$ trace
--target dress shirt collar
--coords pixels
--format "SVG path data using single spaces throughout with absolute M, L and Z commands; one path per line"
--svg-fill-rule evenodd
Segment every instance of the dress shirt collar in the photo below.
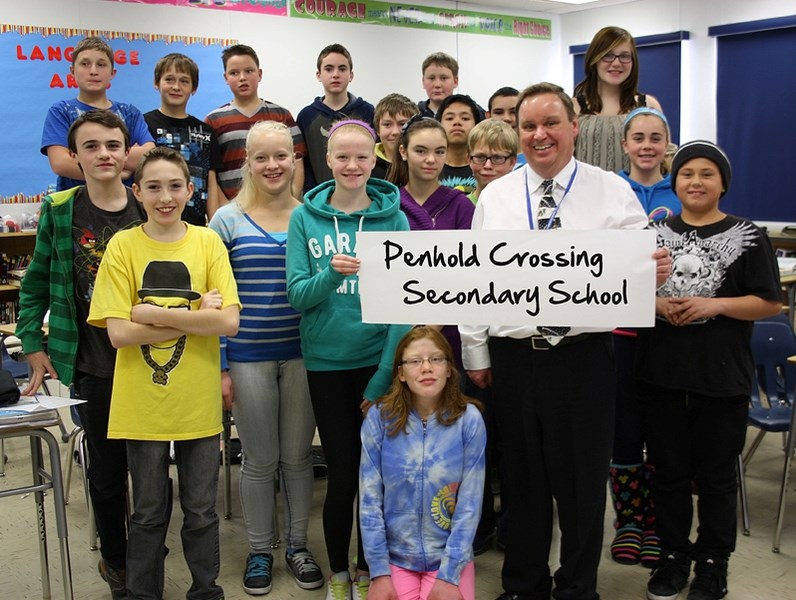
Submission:
M 573 156 L 561 171 L 552 178 L 555 182 L 557 186 L 565 190 L 569 183 L 576 166 L 576 161 Z M 526 172 L 528 187 L 532 194 L 539 189 L 545 179 L 540 176 L 531 168 L 530 164 L 526 164 L 524 168 Z

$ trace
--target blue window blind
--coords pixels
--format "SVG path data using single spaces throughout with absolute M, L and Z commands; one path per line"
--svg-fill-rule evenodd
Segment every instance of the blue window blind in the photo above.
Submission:
M 669 122 L 674 144 L 679 144 L 680 122 L 681 41 L 689 38 L 689 34 L 686 30 L 673 33 L 639 37 L 635 38 L 639 59 L 639 89 L 642 93 L 651 94 L 659 100 Z M 584 58 L 588 45 L 570 46 L 570 52 L 573 56 L 573 70 L 574 78 L 573 87 L 584 78 Z
M 796 164 L 796 154 L 793 149 L 796 135 L 796 16 L 709 28 L 709 35 L 717 37 L 717 141 L 728 154 L 734 170 L 731 189 L 722 201 L 722 211 L 752 219 L 793 222 L 796 217 L 795 187 L 793 175 Z

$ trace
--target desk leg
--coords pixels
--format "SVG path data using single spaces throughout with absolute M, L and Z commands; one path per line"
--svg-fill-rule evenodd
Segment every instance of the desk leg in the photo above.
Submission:
M 56 516 L 57 530 L 59 541 L 65 599 L 70 600 L 74 599 L 71 575 L 71 564 L 68 543 L 68 531 L 63 482 L 60 458 L 60 452 L 57 440 L 48 432 L 42 432 L 42 436 L 48 445 L 51 467 L 51 475 L 53 490 L 53 503 Z M 89 510 L 89 518 L 93 518 L 93 514 Z
M 224 411 L 223 419 L 222 442 L 222 458 L 223 490 L 223 515 L 225 519 L 231 519 L 231 462 L 230 449 L 231 427 L 231 413 Z
M 49 572 L 44 501 L 44 492 L 40 490 L 33 492 L 37 515 L 37 519 L 42 580 L 42 597 L 46 600 L 51 598 L 51 590 Z M 40 438 L 34 435 L 30 435 L 32 473 L 34 485 L 40 485 L 44 483 L 44 479 L 41 474 L 42 458 L 42 451 Z

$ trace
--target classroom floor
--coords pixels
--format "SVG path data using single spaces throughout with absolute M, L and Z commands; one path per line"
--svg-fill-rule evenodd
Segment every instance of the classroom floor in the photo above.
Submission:
M 793 488 L 796 478 L 792 477 L 780 554 L 771 553 L 771 546 L 783 460 L 780 435 L 769 434 L 755 456 L 747 472 L 752 521 L 750 537 L 738 536 L 737 549 L 731 560 L 728 600 L 783 600 L 796 598 L 796 493 Z M 0 498 L 0 546 L 4 550 L 0 567 L 0 597 L 11 600 L 41 598 L 40 571 L 36 530 L 36 515 L 32 496 Z M 108 588 L 96 573 L 99 553 L 88 549 L 87 514 L 80 473 L 73 475 L 71 501 L 67 508 L 75 599 L 86 600 L 111 598 Z M 220 532 L 222 565 L 219 582 L 224 588 L 227 600 L 250 598 L 241 588 L 241 576 L 248 549 L 237 489 L 237 467 L 233 466 L 233 514 L 230 520 L 221 519 Z M 648 571 L 640 566 L 623 566 L 611 561 L 608 550 L 611 534 L 611 515 L 607 513 L 605 547 L 599 574 L 598 590 L 604 600 L 644 599 Z M 177 498 L 167 544 L 172 549 L 166 560 L 166 585 L 164 600 L 183 599 L 190 584 L 190 576 L 184 562 L 179 535 L 180 514 Z M 6 441 L 5 452 L 8 457 L 4 478 L 0 478 L 0 489 L 22 484 L 30 479 L 29 443 L 24 437 Z M 491 550 L 476 559 L 477 599 L 493 600 L 501 593 L 500 576 L 502 553 Z M 324 598 L 325 590 L 304 591 L 297 586 L 285 568 L 282 547 L 275 551 L 273 590 L 266 596 L 271 600 L 302 598 L 320 600 Z M 327 568 L 320 517 L 326 482 L 317 478 L 310 529 L 310 546 L 322 567 Z M 53 598 L 62 598 L 60 563 L 52 504 L 45 499 Z M 551 555 L 551 565 L 556 566 L 557 537 Z M 221 513 L 222 499 L 220 487 L 218 505 Z

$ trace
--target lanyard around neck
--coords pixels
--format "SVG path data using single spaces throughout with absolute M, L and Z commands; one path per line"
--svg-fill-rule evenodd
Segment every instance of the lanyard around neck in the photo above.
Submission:
M 553 213 L 550 218 L 545 229 L 551 229 L 559 210 L 572 186 L 578 171 L 578 165 L 575 161 L 575 167 L 566 187 L 563 195 L 560 201 L 557 203 Z M 532 209 L 531 196 L 528 182 L 527 173 L 525 179 L 526 203 L 526 207 L 529 225 L 530 230 L 535 229 L 533 212 Z

